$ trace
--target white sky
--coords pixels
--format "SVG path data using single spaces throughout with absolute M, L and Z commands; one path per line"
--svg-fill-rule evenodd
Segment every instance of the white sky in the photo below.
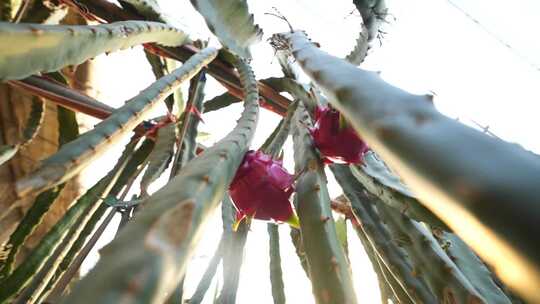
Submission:
M 384 29 L 387 33 L 382 46 L 373 49 L 363 67 L 382 72 L 382 77 L 393 84 L 415 93 L 436 92 L 435 106 L 449 117 L 458 117 L 467 124 L 472 124 L 471 119 L 488 126 L 492 132 L 507 140 L 518 143 L 530 150 L 540 153 L 540 138 L 537 134 L 540 93 L 540 42 L 534 30 L 540 28 L 540 2 L 533 0 L 504 1 L 500 0 L 452 0 L 457 5 L 481 23 L 481 27 L 446 0 L 387 0 L 389 11 L 396 19 L 389 18 L 390 24 Z M 328 52 L 343 57 L 352 47 L 359 31 L 360 18 L 357 14 L 349 15 L 354 8 L 351 0 L 332 1 L 316 0 L 287 0 L 261 1 L 249 0 L 250 9 L 265 32 L 264 41 L 253 47 L 253 66 L 258 78 L 282 76 L 277 61 L 272 59 L 273 51 L 265 41 L 273 33 L 288 30 L 287 25 L 277 18 L 265 15 L 274 5 L 286 16 L 295 28 L 304 30 Z M 100 73 L 98 86 L 103 87 L 99 99 L 117 107 L 152 82 L 153 76 L 139 48 L 97 58 Z M 272 303 L 268 266 L 268 251 L 266 223 L 254 222 L 248 240 L 237 303 Z M 288 227 L 281 226 L 282 259 L 287 300 L 291 303 L 313 303 L 310 284 L 300 267 L 289 240 Z M 364 303 L 380 303 L 375 277 L 366 261 L 355 235 L 350 230 L 350 246 L 357 297 Z M 217 211 L 188 271 L 189 280 L 186 286 L 186 297 L 190 296 L 215 249 L 221 230 L 220 215 Z M 159 0 L 164 10 L 195 38 L 211 37 L 201 17 L 187 1 Z M 204 115 L 205 124 L 199 128 L 214 135 L 206 144 L 217 141 L 232 129 L 242 107 L 238 104 L 225 110 Z M 277 115 L 262 110 L 260 123 L 252 147 L 258 148 L 279 121 Z M 208 98 L 221 93 L 225 90 L 209 78 L 207 89 Z M 285 164 L 292 171 L 292 149 L 288 142 Z M 332 179 L 329 185 L 332 197 L 341 192 Z M 107 173 L 105 169 L 91 171 L 95 178 Z M 86 265 L 92 265 L 98 257 L 94 253 Z M 505 46 L 501 41 L 511 44 L 512 50 Z

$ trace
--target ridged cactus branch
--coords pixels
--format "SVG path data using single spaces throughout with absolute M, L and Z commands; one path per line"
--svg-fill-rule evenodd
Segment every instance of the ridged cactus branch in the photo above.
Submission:
M 436 303 L 436 299 L 429 289 L 425 282 L 413 274 L 413 269 L 404 251 L 391 241 L 391 237 L 375 210 L 373 205 L 372 198 L 368 197 L 364 192 L 364 188 L 354 178 L 347 165 L 332 165 L 330 168 L 351 204 L 355 216 L 359 221 L 365 235 L 367 236 L 372 247 L 386 267 L 414 303 Z
M 126 146 L 116 165 L 111 172 L 100 181 L 101 185 L 96 186 L 99 192 L 105 189 L 104 192 L 90 193 L 86 201 L 77 201 L 75 205 L 69 209 L 65 216 L 59 221 L 57 225 L 65 225 L 63 229 L 67 229 L 63 232 L 65 235 L 46 259 L 46 263 L 41 268 L 33 277 L 31 283 L 17 299 L 17 303 L 25 303 L 32 304 L 41 302 L 43 298 L 47 296 L 50 290 L 46 287 L 54 280 L 54 276 L 60 268 L 60 265 L 83 231 L 87 223 L 91 221 L 95 212 L 100 208 L 100 197 L 108 196 L 117 183 L 121 173 L 125 170 L 128 163 L 132 156 L 139 138 L 135 138 L 126 145 Z
M 204 92 L 206 81 L 206 75 L 205 70 L 201 70 L 195 77 L 191 79 L 190 83 L 188 100 L 186 104 L 183 112 L 180 116 L 180 120 L 178 124 L 178 137 L 176 137 L 176 152 L 173 157 L 171 170 L 170 171 L 169 180 L 178 174 L 178 172 L 183 167 L 191 160 L 196 157 L 197 145 L 196 141 L 198 130 L 197 130 L 199 122 L 202 118 L 198 116 L 202 111 L 202 103 L 204 96 Z M 178 285 L 172 295 L 167 302 L 167 304 L 183 303 L 183 288 L 185 275 L 179 279 Z M 174 96 L 175 102 L 183 102 L 182 96 Z M 180 104 L 177 104 L 179 110 L 183 108 Z M 174 94 L 181 94 L 180 89 Z
M 469 281 L 446 254 L 431 233 L 425 227 L 403 215 L 398 211 L 385 205 L 377 206 L 378 214 L 387 227 L 394 241 L 401 247 L 405 249 L 410 260 L 414 268 L 414 272 L 425 280 L 436 297 L 444 302 L 453 300 L 459 303 L 487 303 L 474 288 Z
M 352 64 L 356 65 L 360 65 L 364 60 L 367 55 L 368 49 L 369 49 L 368 38 L 369 35 L 367 27 L 363 23 L 361 26 L 361 30 L 358 35 L 359 35 L 355 42 L 356 43 L 353 49 L 344 59 L 348 61 Z
M 378 35 L 382 24 L 384 23 L 387 16 L 387 9 L 385 4 L 385 0 L 352 0 L 356 7 L 362 18 L 361 30 L 357 39 L 355 46 L 351 52 L 344 59 L 355 65 L 359 65 L 363 62 L 372 43 L 375 38 L 379 38 Z
M 145 55 L 147 60 L 151 67 L 153 73 L 156 79 L 156 80 L 164 76 L 170 72 L 166 60 L 168 59 L 165 59 L 148 51 L 149 50 L 144 50 Z M 165 103 L 169 112 L 173 112 L 174 98 L 172 94 L 165 99 Z
M 66 65 L 76 65 L 105 52 L 110 52 L 123 49 L 144 43 L 155 42 L 168 46 L 177 46 L 186 42 L 187 36 L 181 31 L 173 27 L 160 23 L 136 21 L 125 21 L 111 24 L 88 26 L 48 25 L 34 24 L 16 24 L 0 22 L 0 40 L 7 42 L 0 49 L 0 80 L 6 80 L 21 79 L 39 72 L 49 72 L 58 70 Z
M 8 252 L 6 257 L 0 260 L 0 281 L 7 277 L 11 272 L 16 259 L 17 254 L 21 246 L 37 227 L 45 215 L 60 193 L 63 188 L 63 184 L 59 186 L 43 193 L 36 197 L 31 206 L 10 237 L 2 250 L 4 254 Z M 79 128 L 75 113 L 67 109 L 59 108 L 57 113 L 58 129 L 58 141 L 61 146 L 75 139 L 79 134 Z
M 216 302 L 221 303 L 236 303 L 237 293 L 240 281 L 241 270 L 244 259 L 247 237 L 251 224 L 250 220 L 243 220 L 235 231 L 232 230 L 232 225 L 224 228 L 224 243 L 222 264 L 223 266 L 223 287 L 221 288 L 221 292 Z M 223 200 L 223 203 L 229 208 L 222 208 L 227 214 L 223 216 L 227 216 L 231 221 L 235 219 L 236 210 L 229 198 Z
M 269 223 L 267 227 L 269 237 L 270 273 L 270 278 L 272 291 L 272 295 L 274 304 L 285 304 L 285 300 L 284 285 L 282 275 L 281 261 L 280 250 L 279 227 L 277 224 Z
M 120 299 L 136 303 L 163 302 L 174 288 L 182 275 L 198 241 L 206 220 L 222 198 L 243 158 L 255 130 L 258 114 L 258 97 L 255 79 L 249 66 L 240 60 L 238 66 L 246 92 L 246 107 L 235 129 L 225 138 L 186 165 L 179 174 L 164 187 L 145 200 L 145 208 L 138 213 L 136 218 L 127 225 L 113 242 L 104 249 L 102 257 L 96 266 L 79 284 L 72 294 L 66 300 L 67 304 L 74 301 L 81 303 L 117 303 Z
M 197 114 L 202 112 L 203 108 L 204 91 L 206 84 L 206 73 L 204 70 L 191 80 L 188 100 L 183 113 L 181 114 L 178 133 L 177 152 L 173 161 L 173 165 L 170 176 L 172 177 L 177 174 L 180 169 L 196 156 L 196 152 L 197 144 L 196 139 L 198 132 L 198 126 L 201 119 Z
M 31 279 L 40 271 L 47 261 L 47 259 L 65 238 L 70 230 L 79 218 L 85 217 L 89 219 L 98 206 L 99 198 L 107 195 L 125 164 L 129 154 L 125 154 L 111 171 L 94 186 L 90 189 L 78 200 L 43 238 L 37 247 L 35 247 L 29 257 L 6 278 L 0 282 L 2 289 L 0 289 L 0 303 L 4 303 L 29 284 Z M 80 228 L 84 227 L 85 221 Z M 62 259 L 58 259 L 59 264 Z M 38 296 L 39 292 L 34 295 Z
M 205 113 L 218 110 L 226 107 L 234 103 L 240 102 L 242 100 L 239 98 L 234 96 L 227 92 L 220 95 L 214 97 L 204 102 L 204 113 Z
M 372 150 L 364 155 L 364 160 L 362 165 L 350 165 L 351 171 L 358 181 L 371 193 L 379 198 L 381 202 L 399 211 L 403 214 L 417 221 L 425 222 L 433 226 L 441 229 L 448 230 L 448 227 L 428 209 L 418 201 L 415 195 L 401 182 L 400 178 L 390 171 L 383 161 L 382 162 Z
M 147 190 L 150 185 L 159 178 L 169 165 L 172 159 L 174 152 L 174 148 L 176 141 L 176 134 L 177 126 L 173 123 L 169 123 L 169 124 L 159 129 L 157 133 L 156 143 L 154 148 L 148 158 L 148 165 L 141 179 L 140 186 L 141 192 L 143 195 L 147 195 Z
M 376 38 L 377 38 L 382 24 L 384 23 L 387 16 L 387 9 L 386 5 L 385 0 L 353 0 L 353 2 L 361 16 L 363 21 L 363 25 L 366 27 L 368 36 L 367 38 L 370 43 Z
M 2 247 L 2 252 L 5 256 L 0 261 L 0 281 L 12 273 L 13 267 L 15 263 L 17 255 L 23 244 L 34 231 L 41 222 L 46 213 L 51 207 L 63 188 L 64 183 L 37 196 L 32 205 L 11 235 L 7 243 Z
M 91 162 L 126 135 L 145 119 L 159 104 L 164 98 L 173 92 L 181 83 L 194 75 L 217 55 L 217 49 L 207 48 L 194 56 L 178 69 L 157 81 L 144 90 L 138 95 L 130 100 L 107 119 L 101 122 L 93 129 L 72 142 L 62 147 L 57 153 L 42 161 L 41 166 L 24 178 L 18 181 L 16 185 L 16 190 L 19 196 L 23 196 L 43 191 L 67 180 L 79 172 Z M 17 204 L 12 204 L 12 208 Z
M 35 136 L 36 136 L 43 121 L 45 105 L 45 103 L 38 98 L 33 96 L 30 115 L 27 120 L 20 142 L 12 145 L 4 145 L 0 146 L 0 165 L 12 158 L 16 153 L 19 149 L 30 143 Z
M 104 215 L 110 208 L 106 203 L 101 203 L 92 216 L 84 226 L 77 239 L 71 246 L 69 250 L 62 260 L 57 269 L 55 274 L 44 291 L 46 297 L 54 286 L 51 295 L 55 300 L 59 298 L 79 268 L 82 262 L 89 252 L 88 248 L 91 249 L 104 230 L 94 230 L 97 225 Z M 139 168 L 145 161 L 151 152 L 154 145 L 151 140 L 146 139 L 143 142 L 130 157 L 125 167 L 109 193 L 108 197 L 116 197 L 134 175 L 138 174 Z M 100 226 L 107 225 L 112 219 L 109 214 Z M 93 232 L 91 239 L 86 242 L 89 237 Z M 112 211 L 116 213 L 117 209 L 115 207 Z
M 540 293 L 536 290 L 540 283 L 540 242 L 536 235 L 540 235 L 540 209 L 537 205 L 539 193 L 537 182 L 540 178 L 540 163 L 535 155 L 515 145 L 493 138 L 442 115 L 434 108 L 428 97 L 410 94 L 386 83 L 375 73 L 364 71 L 344 61 L 319 50 L 302 32 L 286 33 L 281 36 L 303 69 L 324 91 L 333 105 L 340 110 L 362 137 L 404 180 L 418 196 L 421 202 L 444 221 L 494 268 L 503 281 L 529 301 L 540 302 Z
M 132 8 L 135 12 L 144 17 L 148 20 L 167 23 L 165 18 L 158 4 L 155 0 L 120 0 L 119 2 L 124 8 L 125 6 L 128 10 Z
M 309 279 L 309 272 L 307 260 L 305 251 L 304 246 L 302 242 L 302 238 L 301 234 L 300 229 L 292 228 L 290 230 L 290 235 L 291 241 L 295 249 L 296 254 L 298 257 L 300 264 L 306 275 Z M 293 199 L 293 202 L 295 202 L 295 206 L 297 206 L 296 201 L 296 199 Z
M 326 186 L 327 182 L 323 165 L 315 149 L 307 127 L 311 125 L 311 119 L 301 102 L 297 109 L 295 117 L 294 143 L 295 170 L 299 175 L 297 182 L 297 210 L 300 221 L 302 240 L 305 249 L 312 288 L 317 303 L 356 303 L 356 297 L 354 291 L 349 265 L 337 236 L 330 206 L 330 200 Z
M 436 236 L 450 258 L 457 266 L 474 287 L 482 296 L 486 301 L 486 303 L 496 303 L 507 304 L 512 303 L 506 294 L 498 287 L 493 278 L 493 274 L 476 255 L 458 236 L 451 232 L 437 231 Z
M 205 19 L 209 29 L 218 37 L 223 45 L 239 56 L 246 58 L 251 58 L 249 50 L 250 45 L 260 40 L 263 33 L 259 26 L 254 24 L 254 16 L 249 13 L 247 0 L 231 0 L 227 1 L 215 0 L 190 0 L 193 5 Z
M 304 102 L 310 102 L 309 96 L 303 87 L 298 83 L 292 79 L 284 77 L 280 78 L 276 77 L 271 77 L 269 78 L 259 80 L 259 82 L 264 84 L 277 92 L 287 92 L 294 96 L 294 98 L 302 100 Z M 228 92 L 227 92 L 205 101 L 204 113 L 208 112 L 215 111 L 241 101 L 240 98 Z M 267 107 L 269 110 L 278 109 L 277 114 L 282 115 L 286 115 L 286 111 L 289 107 L 281 109 L 281 106 L 274 103 L 269 103 Z
M 394 302 L 406 304 L 413 303 L 412 301 L 402 287 L 390 272 L 377 253 L 372 246 L 361 226 L 355 218 L 352 219 L 352 225 L 357 235 L 360 240 L 367 255 L 378 278 L 379 283 L 379 287 L 381 290 L 381 302 L 385 304 L 390 296 Z

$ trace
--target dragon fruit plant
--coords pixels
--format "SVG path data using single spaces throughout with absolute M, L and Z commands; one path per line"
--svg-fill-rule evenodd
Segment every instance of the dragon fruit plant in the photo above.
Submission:
M 2 205 L 0 222 L 19 209 L 23 198 L 34 201 L 8 239 L 0 239 L 0 303 L 201 303 L 221 262 L 225 279 L 214 301 L 234 304 L 251 220 L 268 221 L 271 289 L 274 303 L 286 303 L 279 242 L 287 242 L 275 224 L 289 223 L 292 241 L 309 280 L 316 303 L 358 303 L 366 301 L 353 289 L 351 261 L 341 235 L 348 228 L 333 218 L 338 213 L 346 217 L 365 250 L 377 276 L 383 303 L 540 303 L 540 215 L 539 198 L 540 163 L 537 156 L 517 146 L 483 134 L 439 113 L 427 97 L 410 94 L 383 81 L 378 75 L 360 68 L 388 13 L 384 0 L 352 0 L 363 21 L 354 49 L 343 59 L 327 53 L 302 30 L 275 33 L 270 40 L 285 76 L 257 81 L 250 65 L 250 46 L 262 38 L 262 29 L 256 25 L 245 0 L 190 0 L 223 47 L 206 47 L 204 42 L 192 40 L 186 32 L 172 25 L 155 0 L 122 0 L 115 3 L 104 0 L 5 0 L 0 3 L 0 79 L 4 88 L 28 92 L 36 96 L 20 142 L 0 146 L 0 165 L 5 166 L 33 137 L 43 124 L 43 103 L 52 103 L 102 119 L 93 129 L 77 136 L 77 121 L 59 113 L 58 126 L 64 144 L 29 174 L 17 180 L 14 186 L 18 198 Z M 62 68 L 79 65 L 95 56 L 142 44 L 157 80 L 119 108 L 113 108 L 68 85 Z M 52 205 L 65 184 L 128 136 L 132 135 L 112 170 L 69 205 L 69 209 L 23 259 L 20 250 Z M 211 214 L 221 205 L 224 234 L 194 294 L 183 292 L 184 281 L 194 279 L 185 273 Z M 222 109 L 241 100 L 245 108 L 231 133 L 209 148 L 196 141 L 201 113 Z M 82 262 L 116 213 L 122 213 L 121 230 L 102 252 L 98 263 L 85 277 L 76 276 Z M 284 118 L 261 148 L 250 150 L 260 111 L 273 111 Z M 212 77 L 228 89 L 226 94 L 204 101 L 206 77 Z M 336 198 L 329 197 L 326 174 L 332 172 L 344 193 Z M 67 10 L 94 25 L 58 25 Z M 148 189 L 168 168 L 168 184 L 151 194 Z M 174 117 L 151 117 L 151 112 L 164 103 Z M 295 172 L 288 173 L 282 166 L 283 153 L 295 160 Z M 189 81 L 189 93 L 185 104 L 181 102 L 178 87 Z M 300 84 L 294 68 L 300 68 L 311 80 L 310 84 Z M 282 147 L 291 134 L 294 145 L 292 156 Z M 124 197 L 131 188 L 140 190 L 137 198 L 129 200 Z M 183 62 L 178 69 L 170 69 L 167 62 Z M 133 183 L 143 171 L 139 188 Z

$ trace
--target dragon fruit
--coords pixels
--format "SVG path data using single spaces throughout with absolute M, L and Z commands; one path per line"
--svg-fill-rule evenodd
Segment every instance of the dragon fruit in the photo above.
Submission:
M 315 122 L 314 127 L 309 130 L 313 138 L 315 146 L 317 147 L 326 163 L 361 163 L 364 155 L 369 149 L 365 143 L 358 135 L 352 127 L 338 111 L 328 106 L 324 107 L 318 106 L 315 110 Z
M 229 192 L 237 210 L 235 226 L 236 228 L 245 217 L 263 220 L 273 220 L 279 222 L 285 222 L 295 227 L 298 227 L 298 219 L 290 203 L 289 198 L 294 190 L 293 184 L 294 178 L 283 167 L 281 161 L 273 160 L 271 156 L 259 151 L 248 151 L 245 156 L 229 188 Z

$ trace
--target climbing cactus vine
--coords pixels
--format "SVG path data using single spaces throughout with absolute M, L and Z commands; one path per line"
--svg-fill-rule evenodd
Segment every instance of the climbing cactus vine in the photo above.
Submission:
M 269 302 L 284 304 L 295 286 L 288 286 L 290 272 L 281 265 L 283 260 L 299 261 L 317 304 L 367 303 L 352 279 L 372 270 L 356 267 L 357 252 L 349 250 L 351 243 L 362 245 L 377 279 L 382 303 L 540 303 L 540 158 L 527 150 L 470 128 L 436 110 L 431 96 L 411 94 L 384 81 L 378 74 L 363 69 L 364 60 L 383 40 L 392 7 L 383 0 L 352 0 L 360 31 L 350 38 L 352 47 L 346 56 L 331 55 L 305 29 L 294 29 L 295 16 L 284 16 L 276 9 L 267 13 L 289 29 L 281 33 L 265 33 L 245 0 L 192 0 L 193 14 L 200 14 L 201 23 L 212 37 L 202 42 L 176 21 L 190 12 L 164 10 L 158 0 L 24 0 L 5 0 L 0 2 L 0 109 L 17 104 L 28 109 L 15 127 L 2 114 L 0 125 L 23 131 L 14 141 L 2 130 L 0 145 L 0 180 L 13 195 L 0 203 L 0 227 L 10 227 L 0 234 L 0 303 L 201 303 L 214 297 L 214 302 L 235 304 L 242 276 L 247 275 L 243 260 L 254 225 L 268 224 Z M 135 47 L 156 79 L 116 109 L 81 89 L 78 69 L 97 56 Z M 51 155 L 42 155 L 40 163 L 10 181 L 4 172 L 15 172 L 18 157 L 46 130 L 58 130 L 60 147 Z M 89 170 L 104 170 L 101 179 L 69 201 L 59 219 L 34 243 L 30 243 L 41 222 L 54 211 L 67 185 Z M 222 224 L 216 224 L 221 236 L 204 275 L 198 277 L 192 260 L 201 241 L 209 236 L 214 211 L 221 210 Z M 227 135 L 211 145 L 201 140 L 208 112 L 224 121 L 229 120 L 229 107 L 242 102 L 242 113 Z M 251 47 L 257 43 L 268 43 L 277 59 L 262 58 L 280 65 L 283 74 L 259 80 L 254 72 L 260 54 Z M 118 230 L 87 274 L 79 275 L 81 265 L 117 214 L 121 218 Z M 96 117 L 100 122 L 79 135 L 75 111 Z M 259 111 L 271 112 L 283 117 L 272 133 Z M 114 165 L 99 163 L 99 157 L 111 155 L 124 144 L 124 150 Z M 251 147 L 259 132 L 270 134 L 261 147 Z M 221 86 L 225 92 L 207 99 L 211 86 Z M 329 182 L 338 184 L 341 194 L 331 198 Z M 50 107 L 58 109 L 54 125 L 48 118 Z M 15 100 L 16 92 L 30 96 L 30 102 Z M 296 252 L 283 251 L 290 241 Z M 115 89 L 122 90 L 124 84 L 119 79 Z M 294 170 L 283 165 L 294 162 Z M 187 289 L 195 281 L 196 290 Z

